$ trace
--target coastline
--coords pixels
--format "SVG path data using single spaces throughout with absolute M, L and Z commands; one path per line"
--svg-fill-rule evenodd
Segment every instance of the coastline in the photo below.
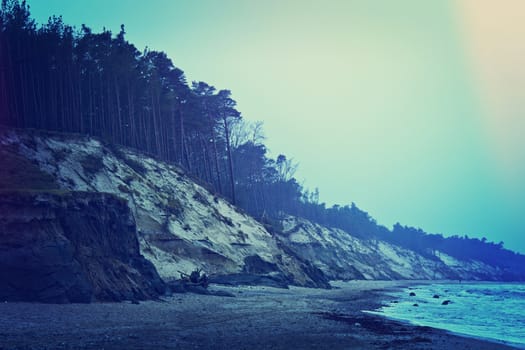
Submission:
M 525 349 L 525 344 L 504 340 L 465 333 L 435 326 L 431 324 L 419 324 L 408 319 L 402 318 L 398 318 L 390 314 L 375 310 L 363 310 L 368 314 L 380 317 L 412 327 L 417 327 L 430 328 L 436 331 L 443 332 L 449 335 L 476 340 L 490 344 L 507 346 L 513 349 Z M 389 290 L 380 291 L 386 304 L 394 300 L 399 301 L 398 296 L 390 294 L 391 291 L 397 293 L 402 291 L 407 294 L 411 291 L 417 292 L 417 289 L 425 289 L 425 285 L 444 285 L 448 286 L 453 285 L 476 285 L 480 286 L 487 285 L 501 285 L 501 282 L 489 281 L 466 281 L 446 280 L 429 281 L 426 280 L 413 283 L 409 281 L 411 285 L 403 286 Z M 505 284 L 517 284 L 522 285 L 522 282 L 505 282 Z
M 0 303 L 0 348 L 11 349 L 188 349 L 375 349 L 481 349 L 517 349 L 512 346 L 464 336 L 433 328 L 416 326 L 403 322 L 361 312 L 361 310 L 373 310 L 382 305 L 390 290 L 431 283 L 427 281 L 353 281 L 334 283 L 336 289 L 326 290 L 301 288 L 279 289 L 268 287 L 227 287 L 211 285 L 211 289 L 227 291 L 234 294 L 236 298 L 190 294 L 175 294 L 160 301 L 146 301 L 139 304 L 123 303 L 68 304 L 62 305 L 22 303 Z

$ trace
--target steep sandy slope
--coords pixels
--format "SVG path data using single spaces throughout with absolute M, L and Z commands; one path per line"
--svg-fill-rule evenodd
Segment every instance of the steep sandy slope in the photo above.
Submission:
M 309 260 L 320 269 L 331 279 L 452 279 L 475 280 L 495 280 L 501 278 L 503 271 L 478 261 L 460 261 L 440 252 L 424 257 L 412 251 L 381 241 L 359 239 L 342 230 L 329 228 L 318 225 L 303 219 L 289 217 L 283 221 L 283 233 L 279 236 L 283 243 L 301 257 Z
M 105 192 L 115 194 L 127 200 L 136 219 L 141 251 L 155 266 L 162 277 L 167 280 L 179 277 L 179 271 L 188 273 L 193 270 L 199 268 L 210 274 L 220 275 L 245 272 L 259 272 L 303 286 L 324 286 L 326 281 L 320 281 L 315 275 L 317 271 L 295 257 L 285 253 L 277 244 L 276 240 L 262 225 L 221 198 L 215 196 L 189 178 L 178 168 L 126 149 L 105 146 L 99 141 L 88 137 L 36 132 L 32 133 L 9 130 L 2 130 L 0 136 L 0 143 L 2 147 L 11 149 L 35 163 L 40 169 L 54 177 L 60 188 L 78 191 Z
M 30 160 L 57 182 L 60 188 L 69 190 L 112 193 L 127 200 L 137 224 L 141 251 L 155 266 L 162 277 L 167 280 L 179 277 L 179 271 L 188 272 L 199 268 L 212 275 L 223 275 L 245 273 L 260 274 L 304 286 L 326 286 L 326 276 L 330 279 L 480 279 L 489 280 L 501 278 L 503 271 L 477 261 L 459 261 L 439 252 L 424 257 L 412 251 L 380 241 L 359 239 L 342 230 L 326 228 L 302 219 L 290 218 L 283 221 L 283 233 L 272 235 L 262 225 L 221 198 L 212 194 L 189 177 L 179 168 L 124 148 L 111 147 L 89 137 L 51 133 L 5 130 L 0 130 L 0 146 Z

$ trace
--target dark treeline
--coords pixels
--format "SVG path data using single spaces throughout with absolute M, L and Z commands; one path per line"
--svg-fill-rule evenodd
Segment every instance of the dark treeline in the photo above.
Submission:
M 298 213 L 302 197 L 302 188 L 292 176 L 296 166 L 282 154 L 275 160 L 269 158 L 264 145 L 261 126 L 244 121 L 229 90 L 218 90 L 204 82 L 187 83 L 184 72 L 175 66 L 165 53 L 147 49 L 140 51 L 126 40 L 124 25 L 116 35 L 107 30 L 95 34 L 87 25 L 76 29 L 64 23 L 61 17 L 51 17 L 46 24 L 38 26 L 32 18 L 25 1 L 3 0 L 0 17 L 0 122 L 4 125 L 20 128 L 32 128 L 92 135 L 106 141 L 134 148 L 168 162 L 177 164 L 209 187 L 256 216 L 275 216 L 280 212 Z
M 175 66 L 165 53 L 147 49 L 141 51 L 125 39 L 124 25 L 116 35 L 107 30 L 95 34 L 87 25 L 77 29 L 62 22 L 62 17 L 51 17 L 46 24 L 38 26 L 30 15 L 29 7 L 23 0 L 3 0 L 0 15 L 0 123 L 7 126 L 86 134 L 142 151 L 168 162 L 177 164 L 209 187 L 260 220 L 274 223 L 284 215 L 301 216 L 324 225 L 339 228 L 366 239 L 383 239 L 426 254 L 435 248 L 461 259 L 476 258 L 491 264 L 500 265 L 502 261 L 512 262 L 524 257 L 503 249 L 502 245 L 465 237 L 444 238 L 440 235 L 429 235 L 420 230 L 396 225 L 392 231 L 377 224 L 371 216 L 354 205 L 326 207 L 324 203 L 319 203 L 319 191 L 306 191 L 294 177 L 297 164 L 281 154 L 275 160 L 268 156 L 260 123 L 248 123 L 243 119 L 229 90 L 218 90 L 204 82 L 187 82 L 183 71 Z

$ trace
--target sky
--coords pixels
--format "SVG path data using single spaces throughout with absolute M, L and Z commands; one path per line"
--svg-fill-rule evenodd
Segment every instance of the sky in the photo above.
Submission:
M 525 43 L 525 2 L 518 0 L 283 0 L 251 1 L 247 0 L 28 0 L 33 15 L 40 24 L 53 14 L 62 14 L 66 23 L 79 27 L 83 23 L 97 31 L 105 27 L 117 34 L 121 24 L 125 24 L 127 39 L 141 49 L 145 47 L 166 52 L 185 73 L 189 81 L 204 81 L 220 89 L 230 89 L 245 120 L 264 122 L 266 144 L 274 156 L 282 153 L 300 163 L 296 176 L 308 189 L 319 188 L 321 201 L 330 205 L 355 203 L 388 228 L 397 222 L 447 236 L 457 234 L 505 242 L 505 247 L 525 253 Z

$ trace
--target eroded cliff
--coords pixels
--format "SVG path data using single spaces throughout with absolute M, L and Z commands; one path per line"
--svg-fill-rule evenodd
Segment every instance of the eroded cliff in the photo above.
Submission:
M 264 276 L 280 285 L 291 284 L 314 287 L 328 287 L 328 283 L 319 270 L 306 261 L 286 253 L 275 238 L 258 222 L 222 198 L 211 193 L 188 176 L 181 169 L 128 149 L 106 145 L 95 139 L 84 136 L 9 130 L 0 130 L 0 148 L 18 162 L 20 158 L 29 163 L 54 181 L 56 185 L 48 184 L 62 190 L 111 193 L 122 198 L 127 202 L 136 221 L 141 253 L 154 264 L 161 277 L 167 280 L 179 278 L 181 271 L 187 273 L 196 269 L 202 269 L 214 277 L 225 281 L 224 275 L 230 275 L 247 283 L 258 281 L 247 278 L 246 274 Z M 253 272 L 262 266 L 266 266 L 264 271 Z
M 329 279 L 439 279 L 494 280 L 503 279 L 508 271 L 476 261 L 460 261 L 438 251 L 425 255 L 379 240 L 358 238 L 350 232 L 324 227 L 300 218 L 288 218 L 284 220 L 282 230 L 275 230 L 271 233 L 258 222 L 196 182 L 181 169 L 128 149 L 107 145 L 95 139 L 84 136 L 47 133 L 4 129 L 0 131 L 0 150 L 16 163 L 33 169 L 31 177 L 15 168 L 6 176 L 13 180 L 15 174 L 45 191 L 79 191 L 95 193 L 109 193 L 122 198 L 122 207 L 130 206 L 129 220 L 135 219 L 140 252 L 153 264 L 162 278 L 169 280 L 179 278 L 179 271 L 188 272 L 201 268 L 217 281 L 226 282 L 234 280 L 244 283 L 258 283 L 251 276 L 262 276 L 265 282 L 327 288 Z M 26 188 L 17 181 L 8 180 L 3 186 L 9 188 Z M 86 241 L 84 254 L 89 261 L 92 253 L 91 243 Z M 75 230 L 81 221 L 70 221 L 65 227 Z M 82 236 L 89 237 L 85 231 Z
M 134 220 L 125 201 L 111 194 L 57 191 L 50 192 L 28 191 L 1 191 L 0 196 L 0 282 L 0 301 L 34 301 L 60 303 L 71 302 L 112 301 L 155 298 L 164 292 L 164 285 L 152 264 L 140 254 Z
M 372 239 L 365 240 L 339 229 L 325 227 L 300 218 L 288 217 L 282 221 L 283 231 L 277 236 L 289 249 L 302 258 L 311 262 L 333 280 L 368 279 L 393 280 L 400 279 L 420 279 L 433 280 L 450 279 L 473 280 L 504 280 L 507 272 L 500 268 L 492 266 L 477 260 L 463 261 L 455 259 L 440 251 L 434 251 L 424 256 L 413 251 L 380 240 Z

